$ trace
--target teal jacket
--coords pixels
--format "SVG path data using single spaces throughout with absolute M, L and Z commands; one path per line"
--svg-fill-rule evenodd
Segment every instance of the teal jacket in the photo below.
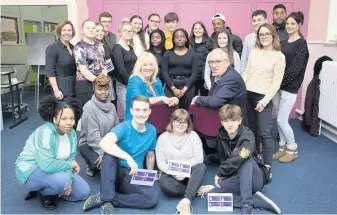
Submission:
M 75 159 L 77 148 L 77 136 L 75 130 L 71 130 L 68 134 L 69 139 L 71 152 L 69 158 L 66 160 L 61 160 L 55 159 L 58 153 L 59 143 L 58 139 L 59 135 L 56 130 L 56 127 L 54 123 L 47 122 L 43 125 L 39 127 L 31 134 L 26 142 L 25 146 L 23 150 L 18 157 L 15 163 L 15 170 L 17 179 L 24 184 L 29 177 L 35 169 L 40 168 L 44 172 L 48 173 L 65 172 L 69 172 L 73 177 L 72 168 L 72 164 Z

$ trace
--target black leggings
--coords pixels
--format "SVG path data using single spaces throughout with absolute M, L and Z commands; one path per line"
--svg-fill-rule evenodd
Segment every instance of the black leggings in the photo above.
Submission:
M 198 190 L 202 184 L 203 181 L 206 174 L 207 168 L 205 164 L 201 163 L 196 165 L 191 168 L 191 176 L 190 178 L 186 178 L 182 181 L 179 181 L 174 178 L 174 176 L 163 173 L 160 178 L 159 182 L 162 190 L 167 196 L 174 197 L 184 197 L 192 201 L 196 195 Z

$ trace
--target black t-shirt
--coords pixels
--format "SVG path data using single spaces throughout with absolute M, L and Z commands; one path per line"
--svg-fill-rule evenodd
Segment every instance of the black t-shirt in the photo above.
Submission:
M 135 64 L 137 60 L 137 56 L 135 54 L 132 47 L 130 46 L 129 45 L 130 50 L 128 51 L 123 48 L 120 44 L 116 44 L 113 49 L 113 58 L 115 70 L 114 73 L 115 76 L 117 81 L 125 85 L 127 85 L 129 77 L 131 74 L 133 70 Z
M 194 52 L 192 50 L 188 50 L 186 54 L 181 56 L 176 54 L 173 50 L 169 50 L 171 51 L 166 51 L 163 57 L 162 65 L 162 69 L 161 69 L 163 77 L 168 87 L 171 87 L 175 85 L 174 80 L 174 79 L 179 78 L 185 78 L 185 81 L 186 80 L 184 84 L 189 88 L 191 85 L 195 83 L 195 79 L 198 72 L 198 59 Z M 181 76 L 182 77 L 177 77 L 177 76 Z

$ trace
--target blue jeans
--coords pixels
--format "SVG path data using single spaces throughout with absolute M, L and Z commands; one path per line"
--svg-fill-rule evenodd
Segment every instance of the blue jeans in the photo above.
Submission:
M 67 184 L 71 183 L 71 176 L 69 172 L 45 173 L 38 167 L 29 177 L 27 181 L 22 185 L 30 191 L 39 191 L 43 195 L 58 195 L 64 192 Z M 78 175 L 74 175 L 73 180 L 71 185 L 72 191 L 68 196 L 62 195 L 61 198 L 68 201 L 79 201 L 84 200 L 89 197 L 90 193 L 90 188 L 86 181 L 82 177 Z
M 157 205 L 159 198 L 159 188 L 156 182 L 153 187 L 149 186 L 143 186 L 130 184 L 131 179 L 131 175 L 129 175 L 130 170 L 126 168 L 119 165 L 119 161 L 117 158 L 105 153 L 103 159 L 101 166 L 101 180 L 100 193 L 101 203 L 107 202 L 111 202 L 114 206 L 118 207 L 131 208 L 135 208 L 142 209 L 151 208 Z

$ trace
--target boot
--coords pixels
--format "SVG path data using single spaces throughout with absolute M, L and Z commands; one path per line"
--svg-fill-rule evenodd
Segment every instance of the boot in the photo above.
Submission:
M 278 160 L 279 159 L 286 154 L 286 145 L 285 143 L 281 143 L 280 141 L 279 145 L 280 143 L 279 151 L 273 155 L 272 159 L 274 160 Z
M 291 146 L 287 145 L 286 154 L 280 158 L 279 157 L 279 162 L 284 163 L 288 163 L 292 162 L 296 159 L 298 158 L 298 149 L 297 145 L 293 146 Z

